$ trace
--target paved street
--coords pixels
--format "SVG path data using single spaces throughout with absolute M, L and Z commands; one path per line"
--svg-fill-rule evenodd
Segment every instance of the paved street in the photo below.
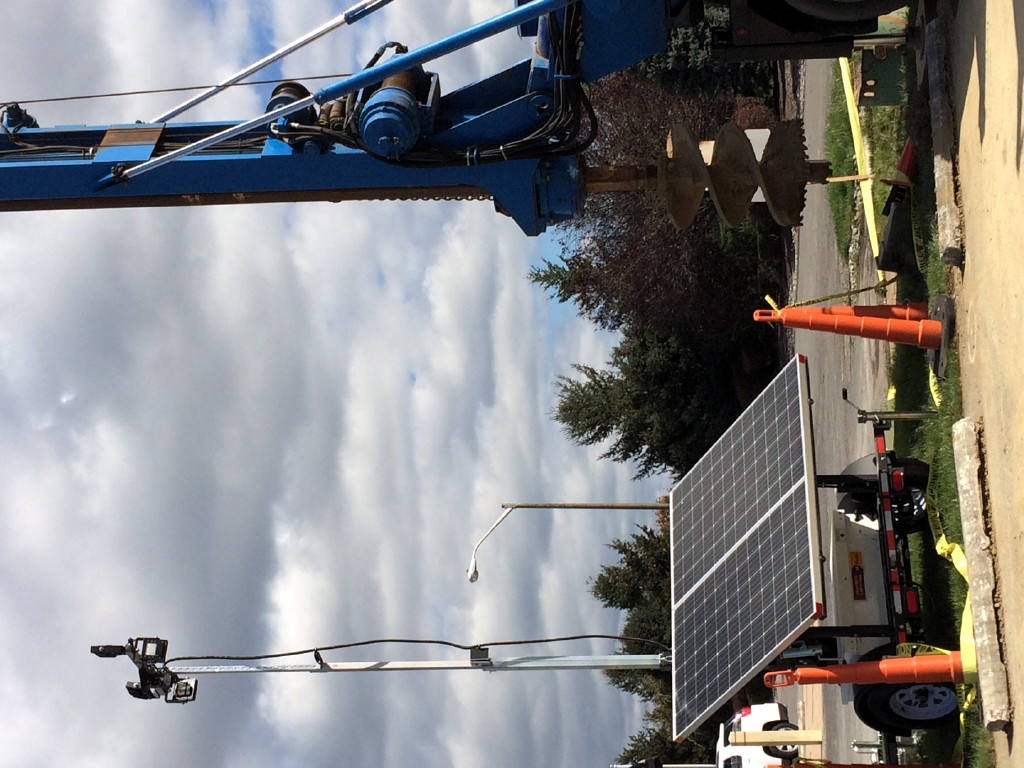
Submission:
M 833 474 L 873 449 L 870 428 L 857 423 L 855 409 L 841 399 L 842 388 L 846 387 L 851 401 L 863 408 L 884 407 L 888 383 L 888 347 L 882 342 L 798 330 L 794 336 L 795 351 L 809 358 L 817 471 Z M 860 258 L 860 270 L 854 275 L 836 251 L 834 229 L 824 186 L 810 186 L 803 224 L 796 232 L 798 259 L 796 300 L 812 299 L 876 283 L 877 277 L 870 257 Z M 877 736 L 857 720 L 849 703 L 841 700 L 841 689 L 830 686 L 786 690 L 781 697 L 794 715 L 799 711 L 801 727 L 825 729 L 825 742 L 822 748 L 807 747 L 801 753 L 808 757 L 826 757 L 830 760 L 851 763 L 870 763 L 870 755 L 851 750 L 852 740 L 873 740 Z M 804 73 L 804 119 L 810 159 L 824 159 L 825 120 L 832 80 L 832 61 L 808 61 Z M 823 525 L 823 540 L 828 540 L 836 492 L 819 491 L 819 500 Z M 878 303 L 873 293 L 857 296 L 856 303 Z M 825 595 L 830 605 L 835 606 L 834 595 Z M 876 644 L 868 640 L 863 650 Z M 834 621 L 841 622 L 843 617 L 831 616 Z

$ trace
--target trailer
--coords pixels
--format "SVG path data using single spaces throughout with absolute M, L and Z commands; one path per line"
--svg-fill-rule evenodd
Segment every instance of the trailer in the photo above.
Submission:
M 834 658 L 822 657 L 810 662 L 875 661 L 896 655 L 899 643 L 923 643 L 920 596 L 913 577 L 909 547 L 909 536 L 929 531 L 927 496 L 930 471 L 928 464 L 916 458 L 900 457 L 887 447 L 886 434 L 893 424 L 893 414 L 860 412 L 862 422 L 870 422 L 876 450 L 849 465 L 840 475 L 817 475 L 818 487 L 836 489 L 838 496 L 834 518 L 831 560 L 837 598 L 855 621 L 869 622 L 879 615 L 890 629 L 887 639 L 858 654 L 839 652 Z M 855 684 L 846 692 L 859 718 L 871 728 L 892 736 L 909 736 L 912 730 L 950 727 L 958 721 L 959 707 L 956 689 L 951 683 L 922 683 L 884 684 Z
M 921 604 L 911 568 L 909 537 L 928 527 L 926 493 L 929 469 L 922 461 L 896 456 L 885 440 L 891 421 L 879 414 L 871 420 L 875 450 L 834 475 L 817 472 L 806 357 L 797 356 L 672 490 L 670 508 L 672 555 L 674 737 L 683 739 L 757 676 L 774 670 L 872 660 L 897 655 L 898 644 L 923 642 Z M 862 723 L 886 736 L 891 751 L 895 737 L 909 735 L 912 730 L 946 727 L 958 718 L 958 695 L 952 685 L 941 683 L 848 685 L 842 694 Z M 833 509 L 819 509 L 818 491 L 833 488 L 839 495 Z

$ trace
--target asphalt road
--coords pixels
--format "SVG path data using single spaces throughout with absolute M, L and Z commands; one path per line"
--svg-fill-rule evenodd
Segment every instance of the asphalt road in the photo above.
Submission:
M 845 386 L 851 402 L 864 409 L 884 408 L 888 385 L 888 345 L 882 342 L 806 331 L 793 332 L 794 352 L 808 356 L 817 472 L 836 473 L 873 450 L 871 428 L 857 423 L 856 409 L 841 398 Z M 809 187 L 803 225 L 795 231 L 797 249 L 796 300 L 808 300 L 876 283 L 877 277 L 869 253 L 858 258 L 860 269 L 852 270 L 836 251 L 834 229 L 824 186 Z M 874 741 L 878 736 L 858 721 L 849 703 L 842 701 L 840 688 L 831 686 L 781 690 L 779 697 L 803 728 L 823 728 L 825 741 L 820 752 L 811 746 L 801 750 L 806 757 L 825 757 L 834 762 L 871 763 L 871 755 L 852 750 L 852 741 Z M 803 74 L 803 115 L 810 159 L 824 159 L 825 120 L 832 80 L 832 61 L 808 61 Z M 823 541 L 827 541 L 831 530 L 830 517 L 835 505 L 835 491 L 819 491 Z M 826 590 L 827 604 L 833 606 L 829 623 L 843 623 L 843 617 L 836 614 L 834 595 Z M 854 298 L 855 303 L 879 303 L 879 298 L 871 292 Z M 877 642 L 863 641 L 863 651 Z

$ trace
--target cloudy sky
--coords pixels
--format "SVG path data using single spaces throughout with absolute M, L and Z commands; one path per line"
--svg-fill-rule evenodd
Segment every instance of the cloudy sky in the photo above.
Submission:
M 614 341 L 550 302 L 525 280 L 529 267 L 553 249 L 480 203 L 369 203 L 10 214 L 0 216 L 0 698 L 4 760 L 20 766 L 470 766 L 608 765 L 639 724 L 637 705 L 593 672 L 524 673 L 440 672 L 205 677 L 197 701 L 184 707 L 130 699 L 122 685 L 135 674 L 130 662 L 91 657 L 88 646 L 148 634 L 170 638 L 172 654 L 272 652 L 388 636 L 472 642 L 618 630 L 619 617 L 588 596 L 587 582 L 611 556 L 604 543 L 650 517 L 645 513 L 519 511 L 480 549 L 480 582 L 465 579 L 470 550 L 507 501 L 653 501 L 667 480 L 632 483 L 630 470 L 570 444 L 551 420 L 556 378 L 577 361 L 601 365 Z M 6 17 L 1 101 L 215 82 L 350 7 L 348 0 L 93 0 L 39 0 Z M 420 46 L 508 8 L 505 0 L 396 1 L 370 18 L 321 41 L 283 63 L 283 75 L 297 77 L 352 70 L 388 39 Z M 41 125 L 127 123 L 154 116 L 183 100 L 174 95 L 31 106 Z M 528 45 L 511 33 L 434 66 L 448 90 L 527 56 Z M 181 119 L 248 118 L 261 112 L 269 88 L 252 88 L 221 95 Z M 328 656 L 329 660 L 465 658 L 455 650 L 386 646 Z M 531 648 L 536 654 L 612 652 L 614 644 L 606 641 Z

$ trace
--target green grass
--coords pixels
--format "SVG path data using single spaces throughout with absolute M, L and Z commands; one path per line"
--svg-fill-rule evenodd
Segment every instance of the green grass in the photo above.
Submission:
M 850 129 L 839 66 L 835 64 L 833 70 L 833 83 L 826 125 L 825 145 L 826 159 L 830 161 L 832 176 L 843 176 L 857 173 L 852 134 Z M 855 184 L 850 182 L 829 183 L 827 190 L 828 199 L 833 217 L 838 252 L 845 257 L 849 252 L 855 208 Z
M 949 351 L 945 380 L 940 383 L 941 404 L 936 408 L 931 395 L 927 357 L 923 351 L 907 345 L 895 345 L 890 377 L 896 391 L 896 410 L 937 409 L 935 417 L 918 422 L 896 422 L 891 445 L 900 456 L 915 456 L 931 463 L 932 471 L 929 490 L 948 541 L 963 543 L 951 434 L 952 424 L 962 416 L 959 367 L 955 349 Z M 939 260 L 934 238 L 935 208 L 927 96 L 911 90 L 906 108 L 874 108 L 861 110 L 862 129 L 877 179 L 891 177 L 908 134 L 917 143 L 919 172 L 913 191 L 914 224 L 920 246 L 918 259 L 923 275 L 901 275 L 897 283 L 897 301 L 922 301 L 950 290 L 950 269 Z M 938 555 L 929 534 L 915 534 L 911 543 L 914 573 L 921 590 L 925 638 L 932 644 L 948 648 L 959 647 L 959 626 L 967 591 L 964 580 L 947 561 Z M 838 65 L 827 127 L 826 150 L 835 176 L 856 173 L 856 167 Z M 991 768 L 995 762 L 990 734 L 982 727 L 976 705 L 966 712 L 962 747 L 965 757 L 963 765 L 973 768 Z M 835 223 L 837 245 L 841 254 L 848 254 L 856 213 L 852 183 L 829 184 L 829 198 Z M 922 731 L 919 745 L 920 763 L 939 763 L 957 760 L 958 738 L 949 731 Z M 885 222 L 880 212 L 889 188 L 875 181 L 875 203 L 881 237 Z M 917 79 L 912 70 L 905 74 L 911 88 Z
M 920 422 L 897 422 L 892 444 L 898 455 L 919 457 L 931 464 L 929 492 L 948 541 L 962 543 L 963 539 L 951 436 L 952 424 L 962 416 L 959 367 L 955 350 L 950 350 L 945 380 L 940 383 L 941 404 L 936 408 L 930 393 L 928 363 L 923 351 L 904 345 L 896 345 L 890 378 L 896 389 L 895 408 L 899 410 L 937 409 L 936 415 Z M 967 594 L 967 584 L 946 559 L 938 556 L 931 534 L 923 533 L 911 536 L 912 568 L 921 593 L 924 637 L 931 644 L 946 648 L 959 648 L 960 621 Z M 991 736 L 980 723 L 976 704 L 966 713 L 962 748 L 967 758 L 963 765 L 973 768 L 991 768 L 994 764 Z M 926 731 L 921 733 L 918 751 L 926 764 L 953 761 L 958 735 L 947 731 Z M 948 292 L 948 270 L 939 263 L 934 242 L 929 242 L 929 290 L 932 294 Z
M 875 176 L 875 188 L 872 201 L 880 236 L 884 226 L 883 209 L 889 188 L 881 180 L 897 177 L 896 169 L 907 135 L 905 106 L 860 109 L 862 132 L 868 147 L 870 167 Z M 839 65 L 833 66 L 833 83 L 826 123 L 825 154 L 831 165 L 833 177 L 858 174 L 854 150 L 854 146 Z M 830 182 L 827 192 L 836 232 L 837 249 L 845 259 L 849 254 L 856 208 L 858 182 Z M 855 72 L 859 66 L 859 53 L 851 60 L 851 67 Z
M 943 531 L 950 542 L 962 543 L 963 539 L 951 436 L 952 424 L 962 417 L 962 407 L 958 359 L 955 350 L 950 350 L 945 379 L 940 384 L 941 402 L 934 417 L 918 423 L 900 422 L 893 442 L 898 455 L 915 456 L 929 462 L 932 470 L 929 491 Z M 929 643 L 947 648 L 958 648 L 960 621 L 967 595 L 967 585 L 950 564 L 936 553 L 930 534 L 916 534 L 912 543 L 912 568 L 921 590 L 925 637 Z M 897 345 L 890 377 L 897 391 L 896 408 L 901 410 L 934 408 L 929 388 L 927 360 L 916 348 Z M 965 715 L 962 748 L 966 757 L 964 765 L 973 768 L 989 768 L 994 765 L 991 736 L 981 724 L 976 704 Z M 919 756 L 929 762 L 943 762 L 953 760 L 957 739 L 948 731 L 929 731 L 921 733 Z M 927 246 L 928 265 L 927 290 L 932 295 L 949 292 L 949 270 L 939 261 L 934 239 L 929 239 Z M 919 290 L 922 280 L 908 284 L 911 291 Z

